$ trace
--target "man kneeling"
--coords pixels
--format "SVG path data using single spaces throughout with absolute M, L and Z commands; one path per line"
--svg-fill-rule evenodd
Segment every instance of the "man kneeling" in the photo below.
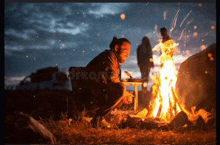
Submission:
M 97 127 L 97 122 L 99 117 L 104 117 L 109 113 L 115 108 L 119 108 L 123 103 L 127 104 L 131 104 L 132 100 L 133 94 L 126 91 L 126 87 L 121 81 L 121 68 L 120 63 L 124 64 L 126 60 L 130 55 L 131 43 L 126 38 L 122 38 L 118 39 L 115 36 L 112 41 L 109 46 L 110 46 L 110 50 L 106 50 L 98 55 L 92 60 L 89 63 L 85 68 L 82 76 L 77 78 L 80 80 L 76 80 L 81 84 L 79 89 L 80 95 L 78 98 L 78 104 L 83 104 L 87 108 L 92 108 L 96 110 L 91 123 L 93 127 Z

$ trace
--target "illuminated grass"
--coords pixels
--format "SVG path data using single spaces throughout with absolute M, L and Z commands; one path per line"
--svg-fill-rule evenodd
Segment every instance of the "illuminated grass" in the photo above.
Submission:
M 183 133 L 172 131 L 159 131 L 155 130 L 137 129 L 132 129 L 128 128 L 122 129 L 114 129 L 100 128 L 102 127 L 96 128 L 92 128 L 89 123 L 76 121 L 69 125 L 67 120 L 61 120 L 56 122 L 52 121 L 46 122 L 40 122 L 44 125 L 56 136 L 58 144 L 216 144 L 216 130 L 208 131 L 201 131 L 197 130 L 187 131 Z

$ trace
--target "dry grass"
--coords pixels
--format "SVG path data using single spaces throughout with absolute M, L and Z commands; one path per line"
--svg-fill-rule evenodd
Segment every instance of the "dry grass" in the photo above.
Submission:
M 154 130 L 138 129 L 134 129 L 128 128 L 122 129 L 110 128 L 112 129 L 99 127 L 97 128 L 92 128 L 90 124 L 84 121 L 73 121 L 70 125 L 67 119 L 57 121 L 49 120 L 46 121 L 44 120 L 39 121 L 48 128 L 55 136 L 57 140 L 57 144 L 216 144 L 216 130 L 207 131 L 195 130 L 187 131 L 183 133 L 175 131 L 160 131 Z
M 68 120 L 66 119 L 64 114 L 61 120 L 55 121 L 52 119 L 42 119 L 38 121 L 41 123 L 53 133 L 56 138 L 58 144 L 217 144 L 216 137 L 216 129 L 211 130 L 207 131 L 196 130 L 192 130 L 180 132 L 176 131 L 164 131 L 150 130 L 138 128 L 131 129 L 131 128 L 120 129 L 118 128 L 92 128 L 90 124 L 84 121 L 73 121 L 70 125 Z M 31 97 L 32 99 L 31 101 L 29 98 L 34 95 L 22 95 L 17 92 L 8 92 L 8 98 L 7 104 L 9 111 L 15 109 L 20 108 L 27 112 L 33 108 L 37 108 L 38 102 L 35 99 L 36 104 L 37 105 L 33 105 L 34 99 L 39 97 Z M 122 107 L 122 110 L 133 110 L 133 105 L 129 105 L 131 106 L 126 106 Z M 141 106 L 141 102 L 139 108 L 140 110 L 144 109 L 146 106 L 145 102 L 149 102 L 146 99 L 142 104 L 145 106 Z M 28 99 L 20 101 L 22 96 L 26 97 Z M 59 107 L 62 101 L 59 99 Z M 65 111 L 65 100 L 63 104 Z M 55 97 L 53 95 L 48 95 Z M 30 104 L 29 106 L 26 104 Z M 136 112 L 132 112 L 135 114 Z

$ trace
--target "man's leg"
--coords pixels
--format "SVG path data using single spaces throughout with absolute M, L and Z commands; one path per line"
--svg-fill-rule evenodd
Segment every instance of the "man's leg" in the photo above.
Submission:
M 100 102 L 99 106 L 101 107 L 96 111 L 96 113 L 91 122 L 91 124 L 95 127 L 97 126 L 97 122 L 99 117 L 103 117 L 107 115 L 115 108 L 119 108 L 122 104 L 122 100 L 125 93 L 126 89 L 124 85 L 125 84 L 119 83 L 115 84 L 112 84 L 109 88 L 109 92 L 105 97 L 105 101 Z

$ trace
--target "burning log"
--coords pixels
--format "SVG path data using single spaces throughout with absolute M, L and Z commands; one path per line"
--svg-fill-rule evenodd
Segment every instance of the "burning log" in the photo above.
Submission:
M 146 108 L 142 110 L 142 111 L 135 115 L 128 115 L 128 116 L 125 122 L 123 122 L 123 126 L 126 127 L 130 127 L 131 128 L 135 127 L 138 123 L 138 122 L 143 121 L 146 116 L 148 112 L 148 111 Z
M 179 113 L 175 114 L 173 112 L 173 117 L 171 121 L 164 120 L 163 118 L 159 117 L 149 117 L 149 113 L 147 109 L 145 109 L 135 115 L 130 114 L 128 114 L 120 119 L 121 123 L 119 124 L 119 128 L 123 128 L 127 127 L 132 128 L 149 129 L 149 130 L 153 129 L 160 130 L 168 131 L 169 130 L 173 130 L 184 131 L 190 129 L 192 130 L 197 129 L 204 130 L 211 129 L 215 126 L 216 122 L 216 121 L 212 114 L 202 109 L 197 112 L 191 113 L 187 111 L 180 111 Z M 191 109 L 194 111 L 195 107 Z
M 174 129 L 181 127 L 182 127 L 186 124 L 187 124 L 191 123 L 189 122 L 187 114 L 183 111 L 182 111 L 178 113 L 175 117 L 168 125 L 169 129 L 173 130 Z

